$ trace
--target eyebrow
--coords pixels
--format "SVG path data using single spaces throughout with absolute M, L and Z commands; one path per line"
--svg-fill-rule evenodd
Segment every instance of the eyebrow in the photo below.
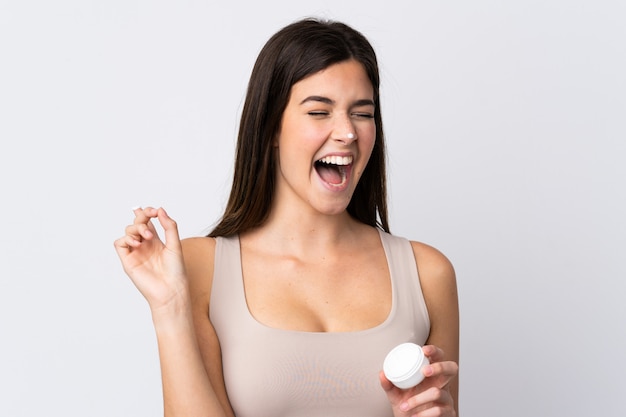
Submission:
M 335 104 L 335 101 L 329 98 L 321 96 L 309 96 L 300 102 L 300 105 L 313 101 L 314 102 L 319 102 L 331 105 Z M 367 105 L 375 106 L 374 101 L 370 99 L 362 99 L 356 101 L 353 105 L 354 107 L 369 106 Z

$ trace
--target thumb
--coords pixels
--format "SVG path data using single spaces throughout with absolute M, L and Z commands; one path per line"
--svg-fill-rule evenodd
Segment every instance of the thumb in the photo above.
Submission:
M 393 389 L 394 385 L 387 379 L 382 369 L 379 373 L 379 378 L 382 389 L 387 392 Z
M 165 242 L 165 246 L 171 250 L 179 253 L 182 252 L 178 229 L 176 221 L 171 218 L 163 208 L 159 208 L 157 212 L 157 217 L 164 231 Z
M 382 370 L 379 373 L 379 378 L 380 384 L 382 388 L 385 392 L 390 403 L 393 407 L 397 407 L 401 406 L 403 402 L 404 392 L 398 388 L 393 385 L 385 376 Z

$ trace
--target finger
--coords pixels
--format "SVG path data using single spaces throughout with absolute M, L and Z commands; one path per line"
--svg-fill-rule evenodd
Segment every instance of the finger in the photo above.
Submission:
M 135 215 L 134 224 L 142 224 L 140 223 L 146 224 L 153 218 L 157 217 L 157 210 L 152 207 L 140 208 L 142 207 L 133 207 L 132 210 Z
M 120 257 L 127 255 L 131 252 L 132 248 L 140 245 L 142 243 L 126 235 L 114 241 L 114 246 L 116 251 Z
M 150 227 L 150 223 L 148 224 L 136 224 L 130 225 L 125 228 L 125 234 L 140 242 L 144 240 L 151 240 L 155 236 L 156 232 L 154 231 L 154 227 Z
M 434 362 L 438 362 L 444 360 L 445 356 L 444 351 L 440 348 L 436 346 L 432 345 L 427 345 L 422 347 L 422 350 L 424 353 L 428 358 L 431 363 Z
M 130 249 L 135 248 L 141 245 L 143 240 L 141 236 L 135 233 L 128 233 L 116 240 L 114 243 L 115 246 L 126 246 Z
M 180 238 L 179 236 L 177 224 L 167 213 L 162 207 L 157 210 L 158 219 L 163 229 L 165 237 L 165 245 L 170 249 L 180 253 L 182 251 L 181 248 Z
M 153 224 L 150 220 L 158 216 L 158 210 L 154 208 L 150 207 L 143 208 L 139 207 L 132 208 L 135 218 L 132 224 L 138 226 L 139 234 L 138 240 L 143 240 L 140 238 L 151 239 L 158 234 Z
M 124 236 L 114 241 L 114 247 L 119 256 L 127 254 L 130 250 L 130 248 L 126 241 L 127 236 Z
M 435 387 L 432 387 L 424 391 L 423 391 L 416 395 L 409 398 L 403 403 L 400 406 L 400 411 L 409 412 L 413 415 L 425 416 L 428 415 L 442 415 L 436 413 L 443 408 L 452 408 L 454 403 L 451 394 L 446 390 L 439 389 Z
M 451 361 L 445 361 L 443 362 L 436 362 L 424 367 L 422 371 L 429 381 L 431 385 L 440 388 L 444 388 L 453 379 L 458 375 L 458 363 Z

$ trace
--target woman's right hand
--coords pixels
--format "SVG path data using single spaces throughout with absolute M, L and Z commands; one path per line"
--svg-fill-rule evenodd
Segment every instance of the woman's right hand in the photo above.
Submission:
M 166 211 L 162 208 L 157 209 L 149 207 L 134 209 L 135 218 L 132 225 L 126 226 L 125 235 L 114 242 L 115 249 L 121 260 L 124 270 L 148 302 L 153 313 L 171 307 L 175 309 L 188 302 L 188 290 L 180 240 L 176 222 L 167 215 Z M 156 217 L 164 230 L 165 242 L 161 241 L 152 221 Z
M 431 345 L 423 346 L 424 353 L 429 359 L 430 364 L 424 368 L 425 379 L 415 387 L 405 390 L 395 387 L 386 377 L 383 371 L 380 371 L 380 379 L 381 385 L 386 392 L 395 416 L 427 417 L 425 416 L 456 417 L 457 413 L 454 396 L 451 394 L 449 386 L 452 380 L 458 376 L 458 364 L 453 361 L 445 361 L 443 351 L 438 347 Z

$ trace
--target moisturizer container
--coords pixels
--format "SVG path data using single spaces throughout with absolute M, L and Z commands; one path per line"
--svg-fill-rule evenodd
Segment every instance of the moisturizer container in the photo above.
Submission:
M 424 375 L 422 371 L 423 367 L 429 365 L 429 360 L 424 354 L 420 346 L 413 343 L 403 343 L 392 349 L 387 355 L 384 361 L 383 368 L 384 373 L 387 379 L 397 387 L 403 389 L 411 388 L 417 385 L 424 379 Z

